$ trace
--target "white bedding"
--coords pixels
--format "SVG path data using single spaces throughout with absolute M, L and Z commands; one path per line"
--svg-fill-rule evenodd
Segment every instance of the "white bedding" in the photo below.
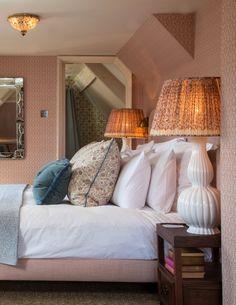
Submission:
M 39 206 L 35 204 L 32 193 L 32 189 L 28 188 L 25 192 L 23 205 L 21 209 L 20 220 L 20 229 L 18 253 L 19 258 L 80 258 L 103 259 L 156 259 L 156 243 L 155 224 L 162 222 L 183 222 L 177 213 L 167 213 L 169 214 L 158 213 L 147 207 L 141 210 L 137 210 L 125 209 L 111 205 L 96 207 L 86 208 L 65 204 Z

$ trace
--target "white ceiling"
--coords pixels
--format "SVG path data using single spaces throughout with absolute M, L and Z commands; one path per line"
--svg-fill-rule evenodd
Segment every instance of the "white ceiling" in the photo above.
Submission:
M 141 25 L 154 13 L 183 13 L 194 12 L 206 3 L 208 0 L 0 0 L 0 55 L 115 55 Z M 38 26 L 23 37 L 16 30 L 12 29 L 7 21 L 7 17 L 12 14 L 23 12 L 32 13 L 40 15 L 41 20 Z

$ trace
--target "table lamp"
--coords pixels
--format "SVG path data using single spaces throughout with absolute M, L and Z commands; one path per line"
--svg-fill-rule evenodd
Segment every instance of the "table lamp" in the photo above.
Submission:
M 127 138 L 148 138 L 148 128 L 142 125 L 145 120 L 143 110 L 137 109 L 122 108 L 120 109 L 113 109 L 110 114 L 108 120 L 104 136 L 107 137 L 118 138 L 122 138 L 122 145 L 121 152 L 125 151 L 129 146 L 127 142 Z
M 153 122 L 151 128 L 150 135 L 155 136 L 180 136 L 189 137 L 190 142 L 192 142 L 192 152 L 188 167 L 188 177 L 192 185 L 188 188 L 181 192 L 177 202 L 177 209 L 180 215 L 189 227 L 187 231 L 194 234 L 215 234 L 220 232 L 217 227 L 220 223 L 220 195 L 217 189 L 210 186 L 213 176 L 213 169 L 206 150 L 206 142 L 208 136 L 220 136 L 220 79 L 216 77 L 205 77 L 203 78 L 190 78 L 184 79 L 166 80 L 163 85 L 161 92 L 155 111 Z

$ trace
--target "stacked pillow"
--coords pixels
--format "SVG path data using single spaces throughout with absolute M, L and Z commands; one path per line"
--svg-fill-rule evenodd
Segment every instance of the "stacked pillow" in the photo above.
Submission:
M 123 208 L 140 209 L 146 204 L 156 211 L 167 213 L 172 210 L 176 212 L 177 199 L 182 191 L 191 185 L 187 175 L 187 170 L 192 151 L 192 147 L 191 143 L 186 142 L 184 138 L 178 138 L 165 142 L 156 144 L 152 141 L 146 144 L 139 145 L 136 150 L 130 150 L 120 153 L 117 145 L 114 139 L 108 141 L 96 142 L 89 144 L 78 151 L 70 161 L 66 159 L 54 161 L 47 164 L 40 169 L 35 179 L 33 189 L 33 193 L 37 204 L 51 204 L 60 203 L 64 198 L 68 192 L 68 196 L 72 204 L 83 206 L 95 206 L 107 204 L 111 198 L 111 202 Z M 207 150 L 214 149 L 215 145 L 207 144 Z
M 55 204 L 59 203 L 63 200 L 67 193 L 69 183 L 71 175 L 71 165 L 68 159 L 64 159 L 62 160 L 58 160 L 50 162 L 43 166 L 38 172 L 34 180 L 33 187 L 33 193 L 35 200 L 37 204 Z
M 152 169 L 150 185 L 148 190 L 146 203 L 152 208 L 157 211 L 166 213 L 170 212 L 173 203 L 175 198 L 176 190 L 176 159 L 175 154 L 172 150 L 168 150 L 161 154 L 153 153 L 149 155 L 149 161 L 151 165 Z
M 72 204 L 83 206 L 96 206 L 106 204 L 111 198 L 120 169 L 120 155 L 117 143 L 113 140 L 92 143 L 80 149 L 73 157 L 70 161 L 66 159 L 53 161 L 43 166 L 36 175 L 33 186 L 33 194 L 37 204 L 54 204 L 61 203 L 67 194 Z
M 123 166 L 116 184 L 113 195 L 111 201 L 115 204 L 123 208 L 140 209 L 144 207 L 151 174 L 151 167 L 149 163 L 148 159 L 143 151 L 141 153 L 135 156 L 128 161 Z
M 156 144 L 152 141 L 143 145 L 139 145 L 136 150 L 127 150 L 121 153 L 122 163 L 122 167 L 111 201 L 118 206 L 125 208 L 133 208 L 138 209 L 143 208 L 147 204 L 155 210 L 167 213 L 170 211 L 176 194 L 176 159 L 173 151 L 169 146 L 169 149 L 165 151 L 155 152 L 152 147 Z
M 106 204 L 111 198 L 120 169 L 120 155 L 118 146 L 114 139 L 113 140 L 92 143 L 80 149 L 71 160 L 72 168 L 72 174 L 68 190 L 68 196 L 72 204 L 83 206 L 97 206 Z
M 154 152 L 160 153 L 164 153 L 170 149 L 172 149 L 175 155 L 176 159 L 176 188 L 175 197 L 172 203 L 171 211 L 176 211 L 177 209 L 177 200 L 181 192 L 185 189 L 191 186 L 191 184 L 188 178 L 187 174 L 187 170 L 192 150 L 192 144 L 189 142 L 185 142 L 187 141 L 183 138 L 178 138 L 166 142 L 154 144 L 153 148 Z
M 189 186 L 189 182 L 187 178 L 187 166 L 191 153 L 191 144 L 186 142 L 185 138 L 178 138 L 162 143 L 154 144 L 153 141 L 143 145 L 139 145 L 136 150 L 127 150 L 121 153 L 122 167 L 111 201 L 118 206 L 128 208 L 135 208 L 140 209 L 146 204 L 156 211 L 167 213 L 171 211 L 176 198 L 176 194 L 185 188 Z M 180 174 L 183 179 L 180 179 L 181 184 L 176 184 Z M 185 155 L 184 153 L 187 148 L 187 152 Z

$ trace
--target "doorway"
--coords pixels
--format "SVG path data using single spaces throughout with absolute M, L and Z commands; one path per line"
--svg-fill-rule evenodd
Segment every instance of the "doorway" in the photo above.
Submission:
M 78 127 L 79 148 L 93 141 L 98 141 L 102 140 L 108 116 L 112 108 L 132 108 L 132 73 L 116 56 L 63 56 L 58 58 L 58 101 L 57 152 L 58 158 L 64 157 L 66 154 L 66 123 L 66 88 L 72 88 L 75 101 L 75 109 Z

